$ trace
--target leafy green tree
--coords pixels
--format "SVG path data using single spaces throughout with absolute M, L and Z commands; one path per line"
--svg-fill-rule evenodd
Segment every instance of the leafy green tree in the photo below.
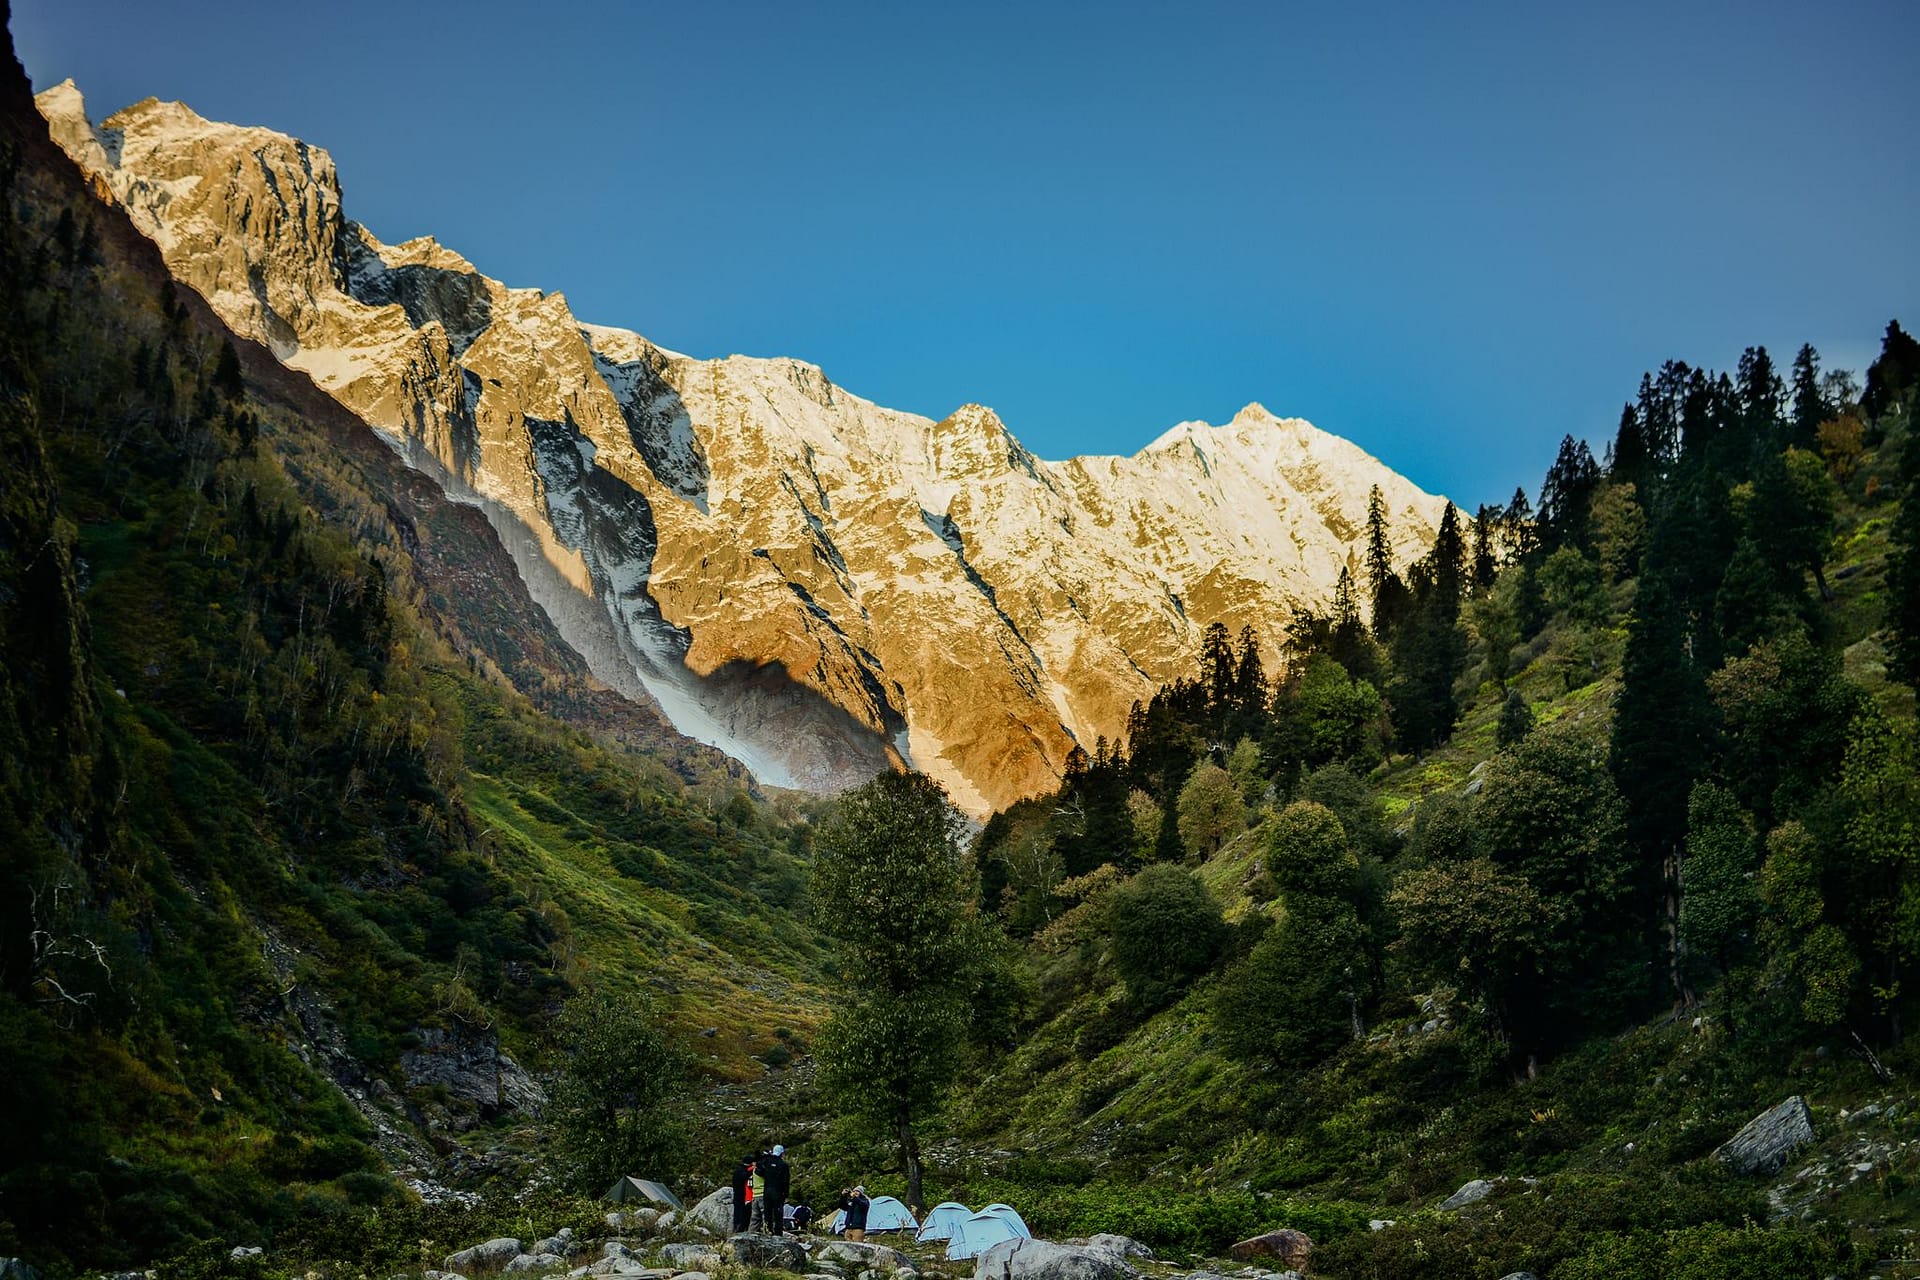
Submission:
M 1337 761 L 1350 761 L 1362 768 L 1371 768 L 1381 757 L 1380 721 L 1384 712 L 1380 695 L 1371 684 L 1350 678 L 1347 671 L 1333 658 L 1317 654 L 1309 659 L 1293 698 L 1293 711 L 1298 717 L 1304 737 L 1302 758 L 1308 769 Z
M 1487 856 L 1502 872 L 1522 878 L 1541 897 L 1542 909 L 1557 923 L 1523 973 L 1511 975 L 1517 1004 L 1510 1030 L 1524 1042 L 1544 1042 L 1597 1016 L 1619 1016 L 1637 996 L 1646 957 L 1634 902 L 1650 903 L 1650 879 L 1637 864 L 1624 821 L 1624 806 L 1599 748 L 1572 726 L 1557 724 L 1536 731 L 1490 763 L 1475 814 Z
M 1220 907 L 1206 887 L 1188 871 L 1162 864 L 1149 866 L 1116 888 L 1106 905 L 1110 953 L 1131 998 L 1148 1010 L 1163 1006 L 1196 977 L 1208 971 L 1220 956 L 1227 934 Z
M 1747 815 L 1732 792 L 1709 782 L 1696 783 L 1689 800 L 1689 828 L 1680 875 L 1681 894 L 1678 921 L 1680 941 L 1691 953 L 1708 961 L 1720 972 L 1727 973 L 1752 940 L 1760 903 L 1755 881 L 1760 855 Z
M 1639 491 L 1633 483 L 1617 483 L 1606 486 L 1594 500 L 1592 516 L 1595 547 L 1600 564 L 1610 582 L 1617 583 L 1638 575 L 1646 539 L 1646 514 L 1639 501 Z
M 617 1178 L 631 1174 L 667 1180 L 683 1170 L 687 1155 L 685 1118 L 682 1113 L 688 1082 L 689 1056 L 663 1036 L 648 1004 L 635 996 L 593 988 L 571 997 L 554 1023 L 553 1036 L 562 1064 L 546 1114 L 557 1156 L 569 1186 L 585 1195 L 598 1192 Z
M 1838 655 L 1814 645 L 1800 629 L 1790 627 L 1729 662 L 1708 679 L 1709 690 L 1721 722 L 1719 738 L 1720 763 L 1727 785 L 1764 830 L 1824 804 L 1842 767 L 1856 719 L 1866 703 L 1862 690 L 1844 677 Z
M 1283 893 L 1337 898 L 1350 896 L 1360 866 L 1346 829 L 1332 809 L 1316 802 L 1301 800 L 1287 806 L 1269 826 L 1265 852 L 1267 869 Z
M 1842 772 L 1841 797 L 1847 807 L 1846 842 L 1849 863 L 1859 877 L 1842 913 L 1851 924 L 1857 950 L 1870 965 L 1869 975 L 1876 1002 L 1894 1042 L 1901 1040 L 1904 986 L 1920 948 L 1920 740 L 1911 721 L 1896 724 L 1871 709 L 1857 717 Z
M 1539 961 L 1556 926 L 1563 923 L 1563 914 L 1523 878 L 1482 855 L 1410 869 L 1397 876 L 1387 903 L 1399 927 L 1395 947 L 1427 978 L 1459 986 L 1468 997 L 1483 1002 L 1495 1030 L 1503 1033 L 1513 1017 L 1514 1000 L 1522 991 L 1535 988 Z
M 1202 761 L 1193 770 L 1180 792 L 1177 818 L 1182 843 L 1189 856 L 1205 859 L 1246 828 L 1246 804 L 1240 788 L 1228 771 L 1209 761 Z
M 1824 577 L 1825 556 L 1832 540 L 1838 490 L 1819 456 L 1791 447 L 1784 453 L 1763 463 L 1754 481 L 1753 495 L 1747 510 L 1748 532 L 1769 561 L 1791 573 L 1812 572 L 1822 600 L 1831 600 L 1834 596 Z
M 1375 990 L 1375 964 L 1369 953 L 1370 934 L 1351 905 L 1338 901 L 1288 899 L 1286 917 L 1262 934 L 1246 957 L 1229 968 L 1215 989 L 1212 1012 L 1216 1034 L 1225 1052 L 1248 1062 L 1306 1066 L 1363 1031 L 1362 1015 Z
M 977 915 L 973 869 L 961 845 L 966 825 L 937 783 L 918 773 L 886 773 L 844 795 L 815 840 L 816 860 L 809 889 L 814 919 L 835 942 L 843 978 L 829 1018 L 816 1041 L 821 1087 L 853 1118 L 888 1134 L 896 1141 L 910 1196 L 918 1202 L 923 1185 L 917 1127 L 963 1066 L 969 1028 L 969 997 L 992 948 L 986 927 Z
M 1607 602 L 1601 569 L 1597 563 L 1572 546 L 1562 546 L 1550 554 L 1538 573 L 1549 607 L 1565 613 L 1575 622 L 1587 625 L 1597 625 L 1606 619 Z
M 1846 1019 L 1862 965 L 1848 935 L 1834 923 L 1822 888 L 1824 860 L 1815 837 L 1797 820 L 1775 829 L 1768 837 L 1759 886 L 1761 900 L 1760 933 L 1767 958 L 1767 986 L 1788 991 L 1806 1021 L 1817 1027 L 1835 1026 Z

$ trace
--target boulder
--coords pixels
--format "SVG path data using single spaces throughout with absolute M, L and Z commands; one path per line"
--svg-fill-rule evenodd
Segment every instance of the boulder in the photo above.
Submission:
M 1714 1155 L 1735 1172 L 1745 1174 L 1778 1172 L 1792 1153 L 1815 1139 L 1810 1113 L 1803 1099 L 1796 1094 L 1750 1121 L 1731 1139 L 1715 1151 Z
M 809 1264 L 808 1274 L 832 1277 L 836 1280 L 842 1280 L 846 1274 L 844 1268 L 829 1262 L 815 1261 Z
M 817 1247 L 812 1256 L 817 1261 L 843 1264 L 855 1270 L 876 1270 L 890 1272 L 913 1268 L 913 1263 L 908 1256 L 886 1245 L 838 1240 Z
M 731 1234 L 733 1218 L 733 1193 L 730 1186 L 720 1188 L 704 1198 L 686 1214 L 687 1220 L 697 1226 L 704 1227 L 716 1235 Z
M 1140 1273 L 1124 1260 L 1104 1251 L 1063 1245 L 1025 1237 L 998 1242 L 980 1256 L 976 1263 L 975 1280 L 1138 1280 Z
M 659 1252 L 663 1262 L 679 1271 L 713 1271 L 722 1264 L 722 1256 L 706 1244 L 674 1243 L 663 1246 Z
M 426 1269 L 422 1274 L 423 1280 L 467 1280 L 457 1273 L 432 1269 Z
M 551 1236 L 536 1242 L 528 1252 L 536 1254 L 545 1253 L 565 1256 L 573 1251 L 572 1239 L 574 1234 L 571 1228 L 564 1227 Z
M 1086 1247 L 1111 1253 L 1123 1259 L 1141 1259 L 1152 1260 L 1153 1254 L 1150 1248 L 1142 1243 L 1126 1236 L 1112 1233 L 1098 1233 L 1087 1239 Z
M 1496 1187 L 1495 1182 L 1485 1179 L 1475 1179 L 1466 1183 L 1439 1205 L 1440 1210 L 1454 1211 L 1486 1199 Z
M 1298 1269 L 1305 1266 L 1315 1244 L 1306 1233 L 1293 1229 L 1283 1228 L 1235 1243 L 1228 1252 L 1236 1260 L 1245 1261 L 1258 1257 L 1272 1257 L 1288 1269 Z
M 521 1253 L 509 1261 L 503 1269 L 508 1273 L 529 1273 L 546 1272 L 566 1267 L 566 1259 L 559 1254 L 542 1251 L 530 1253 Z
M 807 1251 L 794 1240 L 772 1235 L 744 1233 L 732 1237 L 727 1243 L 734 1260 L 748 1267 L 792 1271 L 805 1271 L 808 1258 Z
M 38 1271 L 22 1259 L 15 1257 L 0 1257 L 0 1280 L 38 1280 Z
M 707 1273 L 698 1271 L 675 1273 L 671 1280 L 711 1280 L 711 1278 Z
M 1509 1274 L 1501 1278 L 1501 1280 L 1537 1280 L 1533 1273 L 1525 1271 L 1518 1271 Z
M 236 1246 L 231 1250 L 230 1257 L 235 1260 L 242 1260 L 261 1257 L 263 1253 L 263 1248 L 258 1246 Z
M 477 1270 L 499 1269 L 523 1252 L 520 1240 L 513 1238 L 496 1238 L 448 1255 L 443 1262 L 442 1270 L 467 1274 Z

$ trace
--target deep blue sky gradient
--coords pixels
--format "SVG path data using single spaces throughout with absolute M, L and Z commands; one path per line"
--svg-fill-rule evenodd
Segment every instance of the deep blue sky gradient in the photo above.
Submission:
M 1180 419 L 1223 421 L 1250 399 L 1353 438 L 1422 485 L 1469 505 L 1537 486 L 1563 431 L 1606 442 L 1642 371 L 1671 356 L 1729 368 L 1747 343 L 1767 343 L 1783 367 L 1808 339 L 1833 363 L 1863 370 L 1889 317 L 1920 325 L 1920 3 L 1904 0 L 1778 3 L 1085 5 L 241 3 L 237 0 L 14 0 L 15 39 L 37 89 L 74 76 L 96 118 L 147 95 L 181 99 L 211 118 L 270 125 L 331 150 L 350 214 L 389 242 L 429 233 L 508 283 L 563 291 L 582 319 L 625 326 L 692 355 L 797 355 L 859 395 L 937 417 L 970 400 L 991 404 L 1036 453 L 1131 452 Z

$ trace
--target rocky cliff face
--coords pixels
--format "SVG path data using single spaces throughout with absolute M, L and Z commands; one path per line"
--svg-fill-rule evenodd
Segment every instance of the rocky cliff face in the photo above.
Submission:
M 1215 620 L 1277 636 L 1294 602 L 1324 602 L 1362 534 L 1368 488 L 1382 487 L 1401 559 L 1424 552 L 1443 505 L 1343 439 L 1251 404 L 1224 427 L 1183 422 L 1132 457 L 1034 458 L 988 408 L 966 405 L 939 422 L 881 407 L 838 388 L 815 367 L 787 359 L 692 360 L 629 332 L 580 322 L 561 295 L 504 286 L 429 238 L 388 246 L 344 216 L 339 179 L 327 152 L 271 131 L 208 122 L 178 103 L 140 102 L 94 126 L 70 81 L 38 97 L 56 139 L 158 245 L 176 277 L 205 296 L 222 317 L 361 416 L 418 467 L 488 514 L 534 596 L 603 682 L 659 705 L 686 735 L 726 748 L 771 784 L 836 789 L 903 760 L 933 775 L 976 815 L 1052 785 L 1074 744 L 1120 736 L 1129 705 L 1192 667 L 1201 629 Z

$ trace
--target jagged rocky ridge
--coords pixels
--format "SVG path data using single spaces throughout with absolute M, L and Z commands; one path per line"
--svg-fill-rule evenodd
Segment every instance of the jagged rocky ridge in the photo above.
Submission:
M 685 734 L 731 752 L 770 784 L 834 790 L 903 759 L 941 780 L 964 808 L 979 814 L 1053 785 L 1073 745 L 1120 737 L 1129 705 L 1191 668 L 1201 629 L 1214 620 L 1276 636 L 1295 602 L 1320 603 L 1356 553 L 1370 485 L 1383 489 L 1400 559 L 1423 552 L 1444 505 L 1345 440 L 1251 404 L 1224 427 L 1183 422 L 1131 457 L 1094 456 L 1049 463 L 1030 454 L 990 409 L 969 404 L 939 422 L 866 402 L 795 359 L 686 358 L 627 331 L 580 322 L 560 294 L 503 286 L 428 237 L 389 246 L 344 216 L 339 178 L 326 151 L 273 131 L 208 122 L 181 104 L 146 100 L 94 126 L 70 81 L 37 97 L 55 139 L 159 247 L 175 277 L 200 292 L 235 331 L 256 339 L 368 422 L 413 464 L 489 516 L 534 596 L 600 679 L 637 700 L 656 702 Z

